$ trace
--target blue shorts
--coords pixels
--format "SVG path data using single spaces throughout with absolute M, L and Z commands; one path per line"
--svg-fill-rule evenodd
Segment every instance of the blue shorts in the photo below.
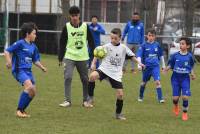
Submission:
M 173 96 L 181 96 L 181 92 L 182 94 L 182 96 L 191 96 L 190 87 L 190 79 L 189 74 L 181 74 L 173 73 L 171 79 L 171 83 L 173 92 Z
M 15 79 L 22 85 L 23 85 L 26 80 L 31 80 L 32 84 L 35 85 L 35 81 L 34 77 L 32 73 L 32 71 L 28 70 L 21 70 L 23 69 L 20 70 L 16 72 L 14 72 L 12 73 Z
M 146 67 L 144 71 L 143 69 L 143 74 L 142 78 L 143 82 L 146 82 L 150 80 L 151 76 L 154 78 L 154 82 L 155 81 L 159 80 L 160 82 L 160 67 L 159 66 L 155 66 L 153 67 Z

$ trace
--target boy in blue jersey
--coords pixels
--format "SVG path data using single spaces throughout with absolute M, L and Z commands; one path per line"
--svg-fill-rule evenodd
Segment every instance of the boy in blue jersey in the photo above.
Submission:
M 142 76 L 142 81 L 140 87 L 138 102 L 142 102 L 144 97 L 144 93 L 145 87 L 148 81 L 150 80 L 151 76 L 154 78 L 155 83 L 156 87 L 157 95 L 158 102 L 163 103 L 164 103 L 164 99 L 163 99 L 161 86 L 160 79 L 160 61 L 162 62 L 162 66 L 163 70 L 165 68 L 165 64 L 163 55 L 163 51 L 161 48 L 159 43 L 155 41 L 156 37 L 156 33 L 154 29 L 149 29 L 147 32 L 147 41 L 138 49 L 137 56 L 138 60 L 142 62 L 145 66 L 142 71 L 143 75 Z M 138 68 L 140 70 L 142 69 L 139 65 Z
M 30 117 L 30 115 L 25 112 L 25 110 L 28 106 L 32 100 L 36 93 L 35 81 L 32 72 L 31 67 L 32 69 L 32 63 L 33 63 L 43 71 L 46 72 L 47 70 L 40 62 L 40 56 L 38 50 L 36 46 L 33 42 L 35 41 L 37 31 L 37 27 L 34 23 L 30 22 L 28 23 L 24 23 L 21 28 L 21 32 L 22 36 L 23 39 L 19 40 L 6 49 L 5 52 L 6 65 L 8 69 L 12 68 L 12 73 L 14 77 L 19 83 L 23 85 L 24 90 L 23 90 L 19 99 L 18 107 L 17 109 L 16 116 L 22 118 Z
M 173 102 L 174 106 L 173 111 L 176 116 L 178 116 L 180 110 L 178 105 L 179 99 L 181 96 L 182 95 L 183 104 L 182 105 L 183 108 L 182 119 L 184 121 L 188 120 L 188 113 L 187 115 L 188 107 L 188 100 L 190 95 L 191 97 L 190 86 L 190 76 L 189 76 L 191 73 L 191 77 L 193 81 L 196 77 L 193 70 L 194 64 L 194 60 L 192 54 L 189 52 L 188 51 L 189 48 L 191 48 L 191 41 L 190 39 L 185 37 L 181 37 L 180 40 L 180 51 L 172 55 L 171 56 L 169 60 L 167 68 L 164 70 L 167 71 L 170 69 L 174 70 L 173 71 L 173 73 L 171 77 L 171 82 L 173 94 Z
M 105 31 L 103 27 L 99 24 L 98 23 L 98 17 L 96 16 L 92 16 L 91 20 L 92 22 L 89 26 L 91 32 L 94 39 L 95 47 L 97 47 L 101 45 L 100 35 L 103 34 L 101 35 L 105 35 Z M 90 49 L 89 51 L 89 57 L 90 55 L 89 64 L 89 68 L 91 65 L 91 63 L 93 59 L 93 53 Z M 99 65 L 99 60 L 97 60 L 96 66 L 98 69 Z

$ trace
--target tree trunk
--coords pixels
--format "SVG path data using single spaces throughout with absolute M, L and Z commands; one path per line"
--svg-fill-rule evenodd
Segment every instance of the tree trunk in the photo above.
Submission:
M 185 32 L 186 36 L 192 36 L 193 30 L 193 24 L 194 10 L 194 0 L 186 0 L 184 4 L 185 18 Z

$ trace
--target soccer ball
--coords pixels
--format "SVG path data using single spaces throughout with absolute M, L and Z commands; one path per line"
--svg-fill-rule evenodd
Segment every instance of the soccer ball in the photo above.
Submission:
M 102 59 L 106 56 L 107 52 L 105 48 L 103 46 L 99 46 L 95 48 L 93 54 L 95 55 L 93 56 L 99 59 Z

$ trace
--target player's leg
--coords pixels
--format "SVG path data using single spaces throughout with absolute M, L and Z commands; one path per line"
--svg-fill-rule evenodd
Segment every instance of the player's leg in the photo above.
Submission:
M 188 121 L 188 113 L 187 115 L 188 111 L 189 101 L 188 100 L 190 95 L 191 97 L 190 86 L 190 80 L 189 76 L 187 77 L 185 77 L 182 82 L 181 84 L 182 90 L 182 96 L 183 104 L 182 105 L 183 109 L 182 107 L 183 111 L 182 116 L 182 120 L 186 121 L 187 119 Z
M 173 113 L 176 115 L 174 116 L 178 116 L 180 109 L 178 103 L 179 103 L 179 99 L 181 94 L 181 88 L 178 82 L 178 80 L 174 74 L 173 74 L 171 78 L 172 93 L 173 97 L 172 100 L 173 98 L 173 106 L 174 104 L 173 109 Z
M 139 94 L 138 101 L 141 102 L 143 101 L 145 88 L 148 81 L 150 80 L 151 76 L 151 69 L 150 68 L 146 68 L 146 69 L 142 71 L 142 81 L 140 85 Z
M 28 106 L 35 95 L 35 88 L 33 84 L 34 82 L 33 78 L 28 75 L 28 73 L 23 71 L 20 71 L 17 75 L 17 80 L 24 86 L 24 90 L 22 92 L 20 96 L 17 110 L 16 115 L 19 117 L 28 117 L 30 116 L 26 114 L 25 111 L 25 110 Z
M 99 79 L 101 80 L 105 78 L 103 77 L 106 77 L 101 71 L 97 69 L 98 70 L 93 71 L 90 75 L 89 77 L 88 92 L 89 95 L 88 102 L 89 103 L 92 105 L 94 105 L 94 96 L 95 82 L 98 78 Z
M 144 93 L 147 82 L 143 81 L 142 81 L 140 85 L 139 95 L 138 100 L 140 102 L 142 102 L 144 97 Z
M 157 96 L 157 100 L 158 98 L 159 103 L 164 103 L 165 102 L 163 98 L 161 85 L 160 78 L 160 69 L 158 65 L 156 68 L 155 66 L 152 70 L 152 75 L 154 79 L 156 88 Z
M 59 104 L 59 106 L 63 107 L 67 107 L 71 106 L 71 85 L 73 72 L 75 65 L 75 61 L 70 60 L 66 59 L 64 61 L 64 94 L 65 98 L 63 103 Z
M 109 81 L 112 87 L 112 88 L 116 89 L 116 111 L 115 113 L 116 119 L 122 120 L 126 120 L 126 119 L 122 113 L 123 105 L 123 87 L 122 83 L 111 78 L 109 78 Z
M 93 106 L 89 105 L 88 100 L 88 72 L 87 65 L 87 61 L 78 61 L 76 62 L 76 66 L 78 73 L 79 73 L 82 84 L 83 94 L 83 102 L 82 106 L 85 107 L 91 107 Z

